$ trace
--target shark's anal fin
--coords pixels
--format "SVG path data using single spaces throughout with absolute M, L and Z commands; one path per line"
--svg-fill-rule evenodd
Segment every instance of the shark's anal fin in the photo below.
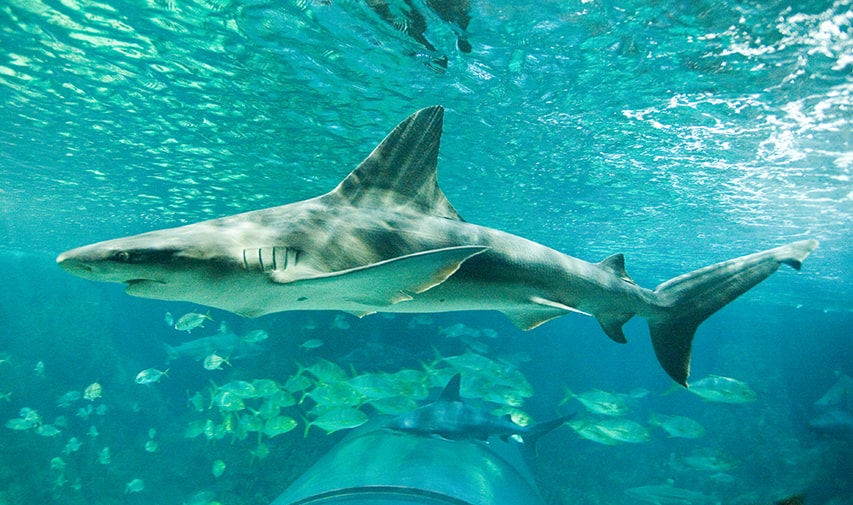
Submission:
M 622 327 L 634 314 L 630 313 L 622 313 L 618 314 L 596 314 L 596 318 L 603 330 L 612 341 L 619 343 L 627 343 Z
M 383 307 L 410 300 L 416 295 L 442 283 L 455 273 L 464 261 L 489 249 L 484 246 L 457 246 L 410 254 L 351 269 L 328 273 L 305 272 L 301 275 L 292 271 L 273 271 L 270 275 L 273 282 L 290 285 L 300 293 L 302 299 L 323 299 L 326 303 L 338 299 L 344 306 L 355 304 L 367 307 Z

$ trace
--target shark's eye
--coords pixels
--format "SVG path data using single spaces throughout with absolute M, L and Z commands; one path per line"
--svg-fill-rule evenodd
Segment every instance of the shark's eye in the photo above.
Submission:
M 118 252 L 114 253 L 113 258 L 117 261 L 127 263 L 130 259 L 130 253 L 126 251 L 116 251 Z

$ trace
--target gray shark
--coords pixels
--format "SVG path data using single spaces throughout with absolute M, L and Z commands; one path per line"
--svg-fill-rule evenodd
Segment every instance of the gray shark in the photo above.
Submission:
M 393 430 L 424 435 L 434 435 L 453 440 L 475 439 L 485 441 L 493 435 L 505 440 L 512 435 L 518 435 L 526 444 L 533 445 L 538 438 L 561 426 L 575 415 L 573 414 L 529 426 L 521 426 L 514 423 L 507 417 L 499 417 L 491 414 L 485 410 L 463 402 L 460 395 L 461 374 L 456 374 L 448 382 L 437 401 L 423 406 L 394 418 L 384 426 Z
M 223 309 L 249 318 L 287 310 L 343 310 L 360 316 L 377 312 L 415 313 L 470 310 L 497 310 L 508 316 L 517 327 L 527 330 L 574 311 L 594 316 L 606 334 L 616 342 L 627 342 L 621 326 L 636 314 L 647 319 L 655 353 L 664 370 L 677 382 L 686 386 L 693 336 L 700 322 L 776 271 L 783 262 L 799 270 L 803 260 L 818 246 L 817 240 L 805 240 L 726 261 L 671 279 L 650 290 L 638 286 L 626 272 L 623 254 L 613 255 L 598 263 L 586 262 L 515 235 L 464 221 L 438 187 L 436 172 L 444 108 L 436 105 L 416 112 L 397 126 L 371 154 L 331 192 L 305 201 L 102 242 L 67 251 L 56 260 L 68 272 L 91 280 L 125 283 L 127 294 L 157 299 L 186 301 Z

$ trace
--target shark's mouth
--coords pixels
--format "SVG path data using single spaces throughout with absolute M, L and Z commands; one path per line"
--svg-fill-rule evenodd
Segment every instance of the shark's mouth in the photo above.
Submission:
M 123 281 L 129 286 L 134 286 L 145 283 L 150 283 L 165 284 L 167 282 L 153 279 L 141 278 L 133 279 Z
M 135 278 L 124 281 L 127 286 L 125 291 L 129 293 L 138 292 L 147 288 L 166 285 L 167 283 L 164 281 L 154 279 L 140 278 Z
M 167 299 L 165 290 L 168 290 L 167 283 L 161 280 L 142 278 L 135 278 L 124 281 L 126 285 L 124 292 L 129 295 L 147 298 L 158 298 Z

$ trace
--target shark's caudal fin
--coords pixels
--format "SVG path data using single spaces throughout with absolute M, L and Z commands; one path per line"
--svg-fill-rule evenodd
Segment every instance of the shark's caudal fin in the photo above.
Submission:
M 575 416 L 576 412 L 562 417 L 528 426 L 520 435 L 525 445 L 532 447 L 535 447 L 536 441 L 543 436 L 558 428 L 570 420 Z
M 651 338 L 656 355 L 664 370 L 677 382 L 687 386 L 692 340 L 698 325 L 715 312 L 775 272 L 783 262 L 799 270 L 803 261 L 818 245 L 817 240 L 804 240 L 713 265 L 676 277 L 657 286 L 654 291 L 660 311 L 659 315 L 648 318 Z
M 425 214 L 458 220 L 462 219 L 439 188 L 437 182 L 437 165 L 444 110 L 442 106 L 432 106 L 418 111 L 404 120 L 374 149 L 372 153 L 331 192 L 324 198 L 335 198 L 354 206 L 381 208 L 404 205 Z

